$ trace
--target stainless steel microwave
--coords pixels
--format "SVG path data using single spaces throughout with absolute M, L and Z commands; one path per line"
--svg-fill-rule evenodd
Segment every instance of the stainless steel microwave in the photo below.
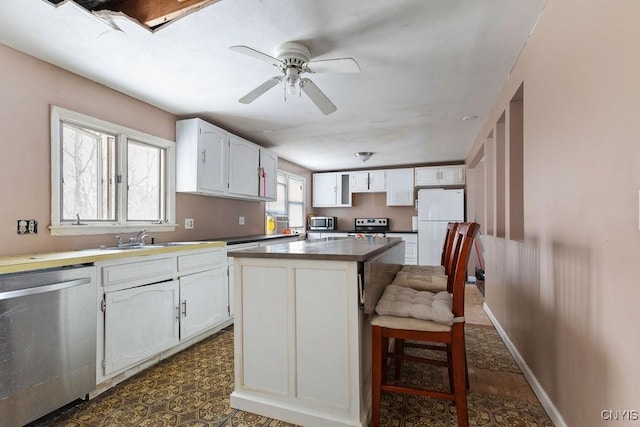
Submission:
M 312 216 L 309 220 L 309 230 L 335 230 L 337 223 L 337 217 L 330 217 Z

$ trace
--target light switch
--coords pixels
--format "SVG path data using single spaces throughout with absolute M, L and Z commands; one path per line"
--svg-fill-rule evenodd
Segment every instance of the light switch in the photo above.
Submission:
M 239 225 L 245 225 L 245 217 L 243 216 L 239 216 Z

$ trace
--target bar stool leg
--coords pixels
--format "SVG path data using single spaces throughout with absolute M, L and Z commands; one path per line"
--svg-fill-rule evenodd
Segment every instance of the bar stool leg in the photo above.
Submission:
M 382 346 L 383 342 L 381 328 L 373 325 L 372 330 L 372 410 L 371 427 L 379 427 L 380 409 L 381 391 L 382 377 L 383 363 L 386 363 L 386 356 L 383 360 L 383 350 Z

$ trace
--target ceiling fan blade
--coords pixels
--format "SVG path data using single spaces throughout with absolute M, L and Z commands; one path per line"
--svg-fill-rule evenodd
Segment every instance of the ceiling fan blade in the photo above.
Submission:
M 310 80 L 304 77 L 301 81 L 301 89 L 321 111 L 325 115 L 331 114 L 337 110 L 337 108 L 321 90 Z
M 267 91 L 275 86 L 282 81 L 283 77 L 281 76 L 277 76 L 271 78 L 241 98 L 240 97 L 239 102 L 244 104 L 248 104 L 252 102 Z
M 306 67 L 309 72 L 316 73 L 359 73 L 361 70 L 357 62 L 352 58 L 338 58 L 340 59 L 319 60 L 306 63 Z
M 239 45 L 235 46 L 231 46 L 230 50 L 243 54 L 250 56 L 257 59 L 271 64 L 272 65 L 280 67 L 282 65 L 282 61 L 269 55 L 256 50 L 247 46 Z

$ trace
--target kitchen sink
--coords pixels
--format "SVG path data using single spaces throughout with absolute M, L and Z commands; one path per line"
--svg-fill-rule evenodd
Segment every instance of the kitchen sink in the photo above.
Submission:
M 104 246 L 100 246 L 99 249 L 104 250 L 129 250 L 146 249 L 160 246 L 161 245 L 157 245 L 153 244 L 155 245 L 146 245 L 118 246 L 114 246 L 110 247 Z

